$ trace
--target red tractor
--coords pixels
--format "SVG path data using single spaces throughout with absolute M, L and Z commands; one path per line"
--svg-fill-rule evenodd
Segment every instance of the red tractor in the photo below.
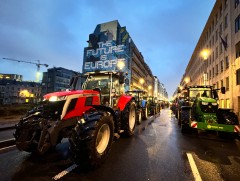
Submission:
M 14 134 L 17 148 L 20 150 L 30 152 L 36 152 L 40 154 L 43 154 L 51 148 L 54 147 L 61 142 L 62 138 L 69 138 L 70 144 L 70 152 L 75 163 L 79 164 L 85 163 L 92 167 L 97 167 L 104 161 L 109 153 L 113 141 L 114 135 L 118 136 L 122 134 L 126 136 L 132 136 L 134 132 L 136 120 L 136 105 L 133 97 L 121 94 L 120 93 L 121 88 L 120 87 L 122 82 L 118 74 L 109 73 L 107 74 L 99 75 L 95 74 L 88 78 L 84 86 L 84 90 L 75 90 L 76 84 L 78 77 L 75 77 L 71 82 L 74 88 L 70 91 L 56 92 L 45 95 L 41 105 L 28 112 L 26 116 L 16 125 L 16 130 Z M 103 89 L 105 79 L 102 78 L 107 78 L 108 82 L 107 83 L 107 90 Z M 88 90 L 89 87 L 93 88 Z

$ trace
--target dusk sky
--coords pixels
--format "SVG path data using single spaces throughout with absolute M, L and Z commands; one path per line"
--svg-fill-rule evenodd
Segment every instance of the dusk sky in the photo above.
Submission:
M 0 73 L 18 74 L 23 75 L 23 80 L 35 80 L 36 66 L 31 64 L 14 62 L 2 59 L 3 57 L 35 62 L 39 59 L 42 64 L 49 64 L 48 68 L 57 67 L 61 67 L 80 72 L 82 71 L 83 53 L 84 47 L 88 46 L 87 41 L 90 35 L 94 30 L 97 24 L 118 20 L 121 26 L 125 26 L 130 35 L 152 71 L 164 85 L 170 98 L 178 85 L 180 81 L 208 18 L 216 0 L 146 0 L 75 0 L 1 0 L 0 5 Z M 47 71 L 47 68 L 42 66 L 40 72 Z

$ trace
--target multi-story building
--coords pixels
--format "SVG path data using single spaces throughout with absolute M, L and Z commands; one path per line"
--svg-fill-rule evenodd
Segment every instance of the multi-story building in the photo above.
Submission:
M 125 91 L 137 89 L 142 89 L 149 93 L 147 94 L 153 97 L 154 91 L 154 77 L 151 70 L 144 60 L 143 56 L 136 46 L 134 42 L 125 27 L 121 27 L 118 20 L 113 21 L 97 25 L 93 33 L 89 35 L 88 46 L 84 49 L 83 66 L 82 70 L 83 74 L 96 71 L 111 71 L 118 72 L 120 71 L 125 72 L 126 77 L 124 87 L 125 85 Z M 119 69 L 117 65 L 119 61 L 124 62 L 125 66 Z
M 168 101 L 168 94 L 165 88 L 164 89 L 164 84 L 160 82 L 158 78 L 155 76 L 154 77 L 154 95 L 153 93 L 154 97 L 156 97 L 158 100 L 163 101 Z
M 70 81 L 73 76 L 79 75 L 81 74 L 75 71 L 71 70 L 70 70 L 60 67 L 56 67 L 46 70 L 48 71 L 43 73 L 42 88 L 42 95 L 44 95 L 48 93 L 59 91 L 61 91 L 71 88 L 69 87 Z M 77 87 L 77 89 L 81 89 L 81 80 L 80 78 Z
M 196 46 L 181 81 L 181 85 L 187 85 L 185 84 L 196 85 L 213 85 L 217 88 L 224 87 L 226 88 L 226 94 L 219 94 L 219 106 L 222 108 L 231 108 L 240 116 L 240 5 L 239 0 L 216 0 L 215 4 L 213 8 Z
M 41 84 L 39 83 L 33 82 L 19 81 L 7 79 L 0 79 L 0 104 L 7 104 L 26 103 L 36 103 L 41 100 Z
M 14 74 L 0 74 L 0 79 L 6 79 L 11 80 L 22 81 L 23 80 L 23 76 L 22 75 Z

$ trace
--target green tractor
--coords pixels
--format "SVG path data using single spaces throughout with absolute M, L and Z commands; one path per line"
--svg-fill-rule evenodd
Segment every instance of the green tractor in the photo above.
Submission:
M 229 109 L 218 108 L 218 95 L 217 91 L 220 89 L 215 89 L 211 86 L 187 86 L 182 92 L 180 97 L 178 101 L 178 118 L 182 133 L 188 132 L 190 129 L 209 130 L 217 131 L 219 133 L 227 133 L 234 137 L 239 134 L 240 128 L 239 122 L 236 114 Z M 225 94 L 225 87 L 221 87 L 221 93 Z
M 148 99 L 148 114 L 151 116 L 153 116 L 159 113 L 160 113 L 161 108 L 160 103 L 157 99 L 158 98 L 152 97 L 154 96 L 150 96 L 146 99 Z

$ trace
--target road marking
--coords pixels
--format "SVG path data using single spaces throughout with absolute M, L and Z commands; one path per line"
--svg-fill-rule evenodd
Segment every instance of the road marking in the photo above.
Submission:
M 199 173 L 196 165 L 192 155 L 191 153 L 186 153 L 189 161 L 192 172 L 195 179 L 195 181 L 202 181 L 201 177 Z
M 0 151 L 1 151 L 11 148 L 15 147 L 17 145 L 14 145 L 6 147 L 0 149 Z
M 74 164 L 73 165 L 64 170 L 55 176 L 51 178 L 54 180 L 58 180 L 70 172 L 78 166 L 79 165 Z

